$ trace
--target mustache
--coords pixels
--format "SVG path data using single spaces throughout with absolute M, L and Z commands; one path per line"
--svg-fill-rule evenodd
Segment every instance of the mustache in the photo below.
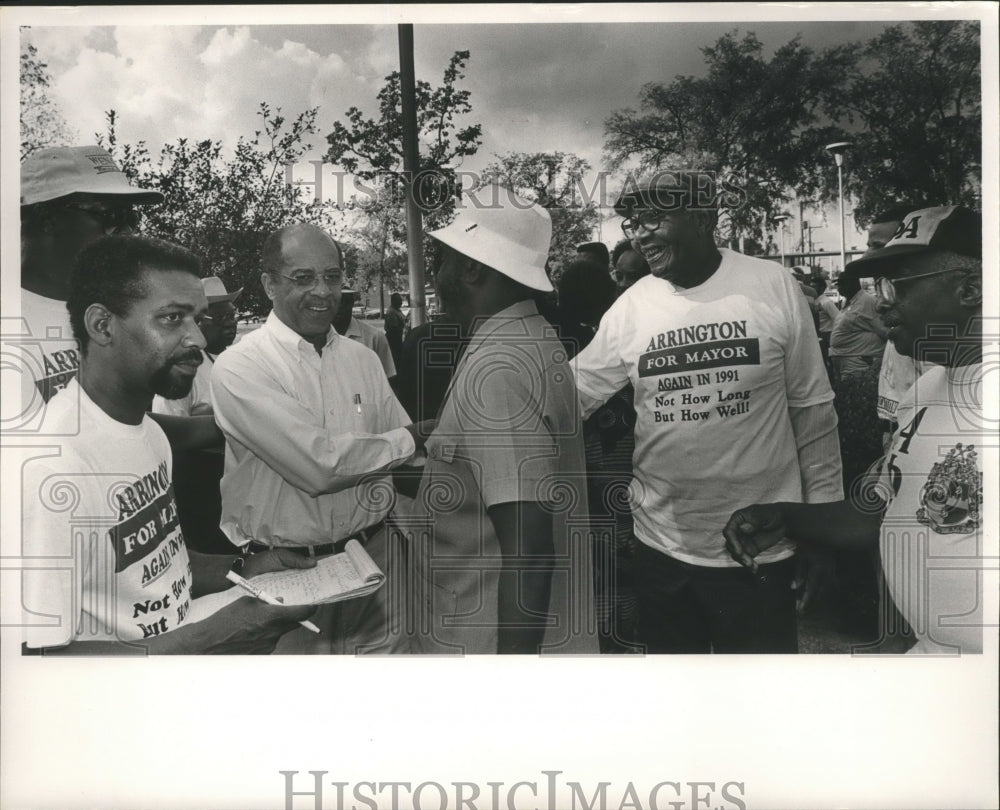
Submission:
M 170 365 L 174 365 L 184 363 L 193 363 L 199 365 L 203 362 L 204 359 L 201 350 L 197 349 L 193 349 L 179 356 L 174 358 L 170 361 Z

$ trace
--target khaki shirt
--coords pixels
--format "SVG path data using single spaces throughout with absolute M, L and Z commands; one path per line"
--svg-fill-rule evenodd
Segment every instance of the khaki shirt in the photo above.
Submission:
M 564 351 L 551 326 L 538 313 L 533 301 L 513 305 L 485 321 L 474 335 L 458 367 L 441 411 L 438 426 L 427 442 L 427 462 L 411 518 L 395 518 L 409 538 L 417 604 L 425 630 L 420 641 L 423 653 L 496 653 L 498 648 L 498 579 L 502 556 L 488 507 L 511 502 L 543 503 L 553 512 L 555 559 L 549 610 L 552 623 L 545 635 L 543 651 L 559 653 L 597 652 L 593 615 L 593 590 L 583 443 L 575 389 Z

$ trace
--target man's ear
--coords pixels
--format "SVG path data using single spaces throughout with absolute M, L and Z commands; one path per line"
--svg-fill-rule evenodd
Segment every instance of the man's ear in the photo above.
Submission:
M 698 229 L 703 233 L 710 235 L 714 235 L 718 219 L 718 213 L 714 210 L 708 211 L 700 211 L 693 214 Z
M 967 273 L 963 278 L 956 289 L 956 293 L 960 304 L 965 307 L 981 307 L 982 303 L 982 278 L 981 273 Z
M 84 323 L 90 343 L 106 347 L 112 343 L 117 322 L 113 315 L 103 304 L 91 304 L 84 313 Z
M 274 301 L 275 295 L 275 281 L 269 272 L 265 270 L 260 273 L 260 278 L 263 289 L 269 300 Z

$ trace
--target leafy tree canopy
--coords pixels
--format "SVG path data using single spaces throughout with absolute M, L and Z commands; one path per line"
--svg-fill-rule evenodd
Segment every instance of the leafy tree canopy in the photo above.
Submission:
M 403 206 L 403 139 L 400 74 L 396 70 L 387 76 L 377 96 L 378 116 L 370 117 L 357 107 L 351 107 L 345 114 L 345 123 L 336 120 L 327 138 L 326 160 L 364 180 L 372 191 L 360 200 L 358 207 L 382 228 L 390 229 L 389 242 L 399 248 L 405 241 Z M 455 52 L 443 74 L 442 83 L 435 88 L 425 81 L 415 81 L 415 96 L 421 173 L 428 181 L 421 184 L 419 198 L 423 198 L 424 228 L 431 229 L 441 227 L 450 221 L 454 212 L 455 173 L 466 157 L 475 154 L 481 142 L 481 124 L 460 125 L 471 111 L 470 92 L 455 86 L 463 77 L 470 54 L 468 50 Z M 425 258 L 428 265 L 434 268 L 438 261 L 436 243 L 425 239 Z
M 981 209 L 981 130 L 982 126 L 979 23 L 957 21 L 925 21 L 891 27 L 855 51 L 856 58 L 840 92 L 831 94 L 827 112 L 843 123 L 853 146 L 845 157 L 845 192 L 855 201 L 854 214 L 858 224 L 865 227 L 886 203 L 899 200 L 932 204 L 961 204 Z M 835 179 L 826 185 L 826 198 L 836 198 Z
M 296 162 L 307 151 L 306 138 L 316 132 L 317 109 L 310 109 L 289 120 L 263 102 L 258 111 L 261 127 L 250 137 L 240 136 L 232 157 L 225 157 L 221 141 L 207 140 L 193 142 L 183 138 L 163 146 L 158 156 L 153 157 L 142 140 L 134 145 L 119 143 L 116 131 L 117 119 L 114 110 L 107 113 L 108 132 L 98 136 L 99 143 L 113 154 L 130 180 L 139 186 L 157 189 L 166 196 L 164 204 L 144 207 L 141 232 L 183 244 L 201 257 L 206 273 L 221 276 L 229 289 L 246 288 L 237 303 L 238 309 L 261 316 L 271 308 L 259 282 L 261 249 L 267 236 L 281 226 L 295 222 L 310 222 L 332 232 L 337 212 L 333 203 L 314 200 L 300 188 L 286 183 L 285 166 Z
M 20 56 L 20 157 L 22 161 L 32 153 L 42 148 L 71 145 L 74 137 L 58 106 L 49 96 L 51 81 L 47 63 L 41 61 L 36 48 L 24 39 L 22 34 Z

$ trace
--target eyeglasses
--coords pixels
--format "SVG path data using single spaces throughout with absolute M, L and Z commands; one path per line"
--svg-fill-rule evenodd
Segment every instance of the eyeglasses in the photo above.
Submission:
M 130 206 L 107 207 L 99 205 L 90 205 L 78 203 L 66 203 L 63 208 L 81 211 L 93 217 L 101 223 L 106 235 L 110 235 L 123 230 L 138 230 L 141 218 L 139 211 Z
M 294 275 L 288 275 L 276 272 L 274 274 L 290 280 L 297 287 L 304 290 L 309 290 L 315 288 L 321 278 L 328 287 L 333 287 L 339 285 L 342 281 L 343 275 L 339 271 L 335 273 L 325 273 L 319 276 L 313 273 L 298 273 Z
M 903 282 L 939 275 L 950 272 L 955 268 L 950 268 L 945 270 L 939 270 L 933 272 L 891 279 L 887 277 L 882 276 L 874 278 L 874 285 L 877 296 L 888 304 L 894 303 L 896 299 L 896 285 Z
M 643 211 L 636 215 L 625 220 L 621 223 L 621 227 L 625 235 L 630 239 L 634 238 L 638 234 L 640 227 L 650 232 L 654 231 L 659 227 L 663 220 L 668 214 L 665 212 L 655 209 L 649 209 Z

